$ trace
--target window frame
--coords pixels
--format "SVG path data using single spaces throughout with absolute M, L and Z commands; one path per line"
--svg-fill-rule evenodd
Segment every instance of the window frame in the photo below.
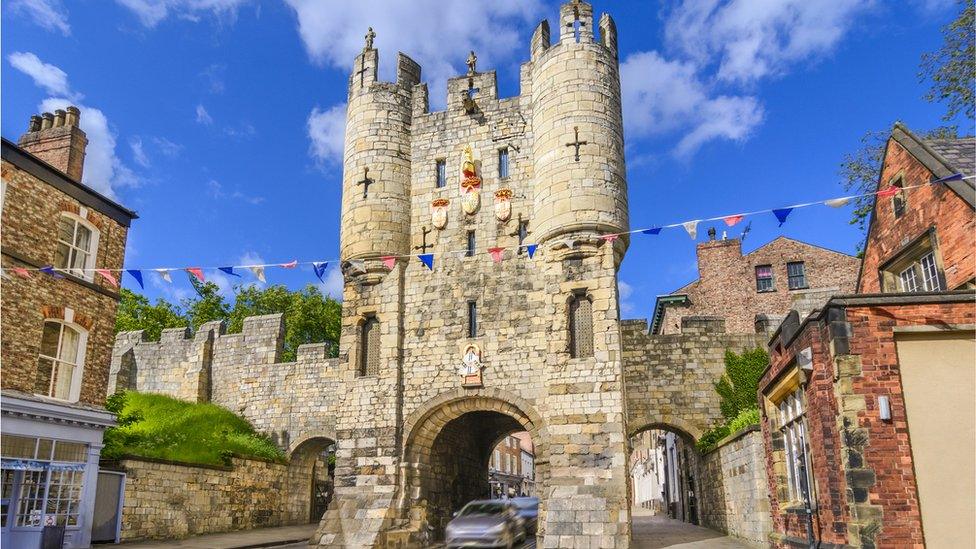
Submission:
M 896 180 L 891 183 L 890 186 L 899 188 L 899 191 L 892 195 L 891 200 L 892 211 L 895 219 L 900 219 L 907 212 L 908 202 L 907 192 L 904 188 L 903 178 L 900 175 Z
M 498 149 L 497 160 L 498 158 L 498 173 L 499 179 L 508 179 L 511 175 L 511 155 L 508 147 L 505 147 Z
M 439 158 L 435 160 L 435 188 L 439 189 L 447 187 L 447 179 L 446 158 Z
M 468 300 L 467 303 L 468 320 L 467 325 L 467 337 L 471 339 L 479 337 L 478 336 L 477 300 Z
M 901 293 L 945 291 L 948 287 L 941 259 L 936 230 L 933 226 L 889 256 L 878 268 L 879 286 L 882 293 L 897 292 Z M 915 284 L 914 288 L 906 288 L 905 278 L 912 277 Z
M 583 359 L 595 357 L 595 341 L 596 331 L 594 327 L 593 314 L 593 303 L 592 299 L 585 290 L 580 290 L 572 293 L 567 304 L 567 323 L 569 355 L 571 359 Z M 579 305 L 584 299 L 589 305 L 589 329 L 591 341 L 588 347 L 581 347 L 578 338 L 579 327 L 577 325 L 577 313 Z M 587 350 L 590 353 L 582 353 Z
M 42 322 L 41 333 L 42 341 L 46 324 L 55 324 L 59 325 L 55 357 L 43 354 L 43 342 L 39 344 L 34 371 L 35 375 L 34 394 L 43 397 L 66 402 L 77 402 L 80 397 L 80 392 L 84 374 L 87 347 L 88 331 L 83 327 L 67 319 L 47 318 Z M 52 394 L 55 388 L 56 372 L 63 365 L 71 366 L 71 381 L 69 382 L 67 396 L 63 398 Z M 62 358 L 64 330 L 69 329 L 77 334 L 77 340 L 75 352 L 75 364 Z M 48 394 L 36 392 L 37 377 L 40 373 L 41 360 L 49 361 L 51 366 Z M 74 315 L 68 309 L 65 316 Z
M 756 292 L 759 293 L 775 292 L 775 278 L 773 268 L 771 264 L 763 264 L 754 266 L 754 271 L 756 283 Z M 764 277 L 760 277 L 760 269 L 768 269 L 769 273 L 768 280 L 769 284 L 769 288 L 764 288 L 762 284 L 768 278 Z
M 466 244 L 465 257 L 473 257 L 476 253 L 476 230 L 468 230 L 466 234 Z
M 373 336 L 373 330 L 379 330 L 381 325 L 378 317 L 374 314 L 368 314 L 364 316 L 359 328 L 359 356 L 357 362 L 356 377 L 377 377 L 379 374 L 381 359 L 379 355 L 379 345 L 380 333 L 376 331 L 376 365 L 370 364 L 370 352 L 372 348 L 370 344 L 370 340 Z
M 805 261 L 791 261 L 786 263 L 788 286 L 788 290 L 800 290 L 809 288 L 809 283 L 808 285 L 805 269 Z M 791 272 L 791 267 L 798 266 L 800 272 L 798 275 Z M 795 285 L 793 280 L 798 278 L 800 283 Z
M 80 527 L 82 497 L 85 475 L 88 465 L 89 446 L 87 442 L 20 435 L 5 435 L 31 442 L 31 446 L 22 446 L 30 450 L 29 455 L 10 451 L 5 447 L 4 458 L 20 459 L 43 463 L 36 469 L 23 470 L 3 469 L 4 477 L 10 476 L 9 491 L 4 491 L 3 500 L 6 505 L 4 519 L 11 519 L 2 526 L 4 531 L 14 528 L 24 531 L 40 530 L 47 522 L 47 517 L 52 516 L 55 524 L 64 524 L 69 530 Z M 63 445 L 69 445 L 77 447 L 67 453 L 59 452 L 58 448 Z M 28 486 L 24 481 L 29 474 L 36 479 Z M 56 482 L 67 478 L 69 482 Z M 72 453 L 77 459 L 70 459 Z M 69 459 L 63 459 L 68 454 Z
M 93 280 L 95 264 L 97 258 L 100 233 L 99 229 L 84 217 L 72 212 L 62 211 L 59 216 L 55 228 L 55 256 L 51 264 L 58 270 L 89 282 Z M 89 237 L 88 250 L 83 250 L 77 246 L 77 241 L 79 226 L 89 231 Z M 72 222 L 72 231 L 71 242 L 67 242 L 61 239 L 61 223 L 66 220 Z M 80 267 L 73 267 L 74 259 L 79 251 L 86 254 L 84 264 Z M 66 265 L 61 265 L 58 259 L 58 252 L 63 245 L 67 248 Z
M 785 508 L 797 508 L 805 504 L 800 483 L 802 478 L 799 473 L 800 455 L 804 458 L 804 465 L 806 469 L 806 487 L 811 506 L 817 508 L 816 489 L 813 472 L 813 457 L 810 452 L 809 429 L 807 418 L 806 375 L 794 362 L 780 373 L 776 382 L 762 394 L 765 405 L 765 415 L 769 420 L 770 429 L 774 437 L 773 450 L 774 470 L 779 469 L 783 472 L 775 476 L 777 488 L 782 491 L 779 497 Z M 783 468 L 774 467 L 781 463 Z

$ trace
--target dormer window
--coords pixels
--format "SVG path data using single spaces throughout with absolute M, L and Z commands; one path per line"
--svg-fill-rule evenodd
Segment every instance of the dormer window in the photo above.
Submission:
M 79 217 L 72 214 L 64 213 L 58 221 L 57 247 L 54 267 L 65 271 L 71 274 L 82 278 L 91 279 L 95 256 L 98 232 L 91 224 Z
M 943 291 L 947 288 L 939 254 L 934 227 L 923 234 L 912 243 L 907 246 L 893 258 L 879 268 L 880 285 L 883 292 L 932 292 Z

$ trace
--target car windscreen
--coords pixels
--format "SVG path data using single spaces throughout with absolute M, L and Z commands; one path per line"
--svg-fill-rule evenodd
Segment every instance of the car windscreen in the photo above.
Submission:
M 533 508 L 538 507 L 540 501 L 536 498 L 516 498 L 511 500 L 512 503 L 520 509 L 529 509 Z
M 508 508 L 506 504 L 500 503 L 484 502 L 486 503 L 472 503 L 465 506 L 458 515 L 462 516 L 485 515 L 499 515 L 505 513 Z

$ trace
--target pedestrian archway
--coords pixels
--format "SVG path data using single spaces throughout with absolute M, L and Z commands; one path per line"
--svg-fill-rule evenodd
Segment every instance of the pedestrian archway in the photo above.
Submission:
M 653 424 L 631 435 L 629 460 L 630 482 L 630 502 L 635 514 L 665 517 L 697 525 L 701 516 L 701 457 L 696 447 L 694 438 L 683 430 L 664 424 Z
M 490 391 L 446 395 L 436 399 L 406 422 L 408 437 L 405 445 L 403 465 L 403 495 L 406 499 L 404 507 L 414 528 L 429 528 L 435 538 L 439 538 L 453 514 L 469 501 L 497 496 L 489 475 L 489 464 L 494 463 L 493 450 L 514 433 L 527 432 L 534 445 L 534 487 L 540 498 L 539 521 L 542 529 L 545 507 L 544 490 L 547 467 L 545 440 L 540 418 L 523 402 L 513 403 Z
M 300 442 L 291 453 L 289 465 L 288 490 L 292 523 L 318 523 L 326 511 L 334 493 L 335 441 L 326 437 L 313 437 Z

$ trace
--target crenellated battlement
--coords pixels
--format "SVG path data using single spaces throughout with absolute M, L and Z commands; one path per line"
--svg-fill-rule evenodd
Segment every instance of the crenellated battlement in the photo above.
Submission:
M 299 346 L 295 362 L 280 362 L 285 340 L 285 324 L 281 313 L 246 318 L 241 333 L 227 334 L 225 322 L 219 321 L 205 323 L 194 334 L 187 328 L 164 329 L 158 342 L 147 341 L 143 331 L 117 333 L 110 370 L 109 393 L 124 390 L 158 393 L 193 402 L 212 402 L 244 416 L 260 430 L 272 434 L 288 448 L 287 440 L 299 442 L 310 435 L 328 433 L 335 429 L 332 414 L 311 414 L 295 410 L 307 406 L 306 402 L 315 402 L 315 409 L 328 408 L 335 398 L 339 381 L 338 359 L 330 358 L 331 346 L 327 343 L 314 343 Z

